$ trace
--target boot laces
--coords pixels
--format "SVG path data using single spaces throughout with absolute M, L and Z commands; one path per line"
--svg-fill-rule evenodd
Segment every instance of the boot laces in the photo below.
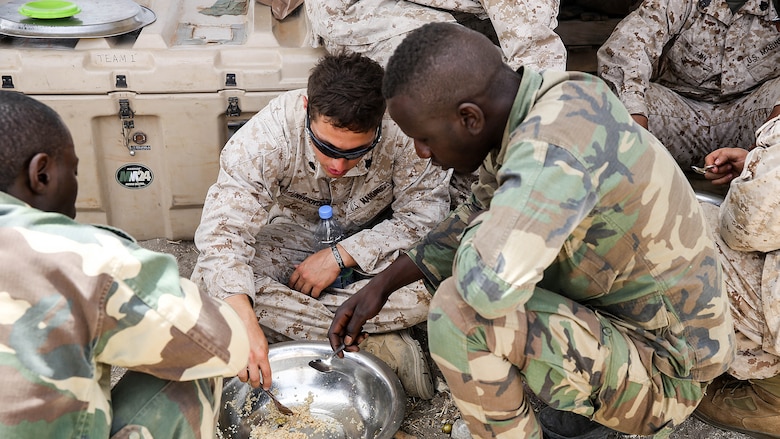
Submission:
M 746 386 L 749 387 L 752 385 L 747 381 L 744 381 L 732 378 L 724 384 L 719 390 L 722 394 L 727 392 L 731 395 L 735 395 L 739 390 L 744 390 Z

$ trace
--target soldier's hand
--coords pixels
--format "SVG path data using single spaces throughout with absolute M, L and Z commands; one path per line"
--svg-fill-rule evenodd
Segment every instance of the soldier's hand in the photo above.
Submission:
M 343 343 L 347 346 L 346 351 L 358 351 L 357 345 L 368 336 L 363 330 L 364 323 L 379 313 L 389 297 L 379 291 L 375 291 L 375 287 L 370 282 L 344 302 L 337 310 L 328 332 L 328 337 L 332 347 L 336 349 Z
M 705 156 L 705 165 L 715 165 L 705 174 L 705 178 L 709 180 L 715 185 L 728 184 L 742 172 L 748 151 L 741 148 L 720 148 Z
M 294 271 L 287 286 L 297 291 L 315 298 L 318 298 L 324 289 L 331 285 L 336 279 L 341 271 L 331 249 L 327 248 L 315 253 L 296 266 Z
M 253 387 L 257 387 L 262 384 L 265 389 L 270 389 L 272 382 L 272 374 L 270 364 L 268 357 L 269 348 L 267 340 L 259 324 L 255 313 L 247 296 L 243 294 L 238 294 L 224 299 L 238 314 L 246 327 L 250 348 L 247 368 L 238 373 L 237 376 L 241 382 L 249 382 Z
M 313 254 L 297 265 L 289 280 L 288 286 L 297 291 L 315 298 L 319 297 L 322 291 L 333 283 L 339 275 L 341 271 L 330 248 L 326 248 Z

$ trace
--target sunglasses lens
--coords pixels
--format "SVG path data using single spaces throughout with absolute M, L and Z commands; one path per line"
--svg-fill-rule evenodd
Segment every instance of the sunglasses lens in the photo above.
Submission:
M 370 145 L 354 150 L 345 151 L 339 150 L 317 138 L 313 133 L 310 127 L 310 119 L 308 113 L 307 114 L 305 129 L 312 142 L 319 151 L 330 158 L 352 160 L 359 158 L 371 151 L 381 140 L 381 123 L 377 130 L 376 136 Z

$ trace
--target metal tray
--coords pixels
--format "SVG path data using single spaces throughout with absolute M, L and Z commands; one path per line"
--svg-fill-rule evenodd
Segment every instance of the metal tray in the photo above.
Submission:
M 116 36 L 134 31 L 152 23 L 156 20 L 156 15 L 149 9 L 130 0 L 113 0 L 111 7 L 94 0 L 80 0 L 78 4 L 82 11 L 75 16 L 56 19 L 35 19 L 22 15 L 18 9 L 29 0 L 14 0 L 0 7 L 0 34 L 17 37 L 42 38 L 95 38 Z

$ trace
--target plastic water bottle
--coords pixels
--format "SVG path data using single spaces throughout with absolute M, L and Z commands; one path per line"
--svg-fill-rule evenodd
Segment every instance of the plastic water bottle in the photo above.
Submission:
M 315 251 L 329 248 L 336 245 L 344 236 L 342 225 L 333 217 L 332 207 L 329 205 L 322 205 L 318 210 L 320 222 L 314 232 L 314 247 Z M 352 268 L 347 267 L 342 269 L 340 275 L 331 286 L 335 288 L 344 288 L 353 281 L 353 272 Z

